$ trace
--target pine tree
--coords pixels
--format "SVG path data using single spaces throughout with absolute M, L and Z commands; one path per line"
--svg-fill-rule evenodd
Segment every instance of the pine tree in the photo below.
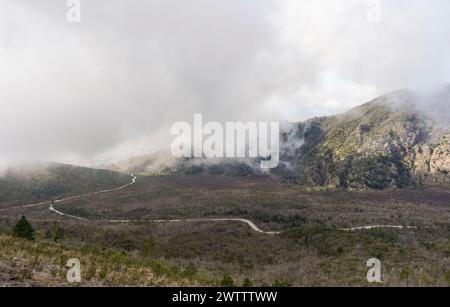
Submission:
M 34 240 L 35 238 L 35 232 L 33 228 L 26 218 L 23 215 L 22 217 L 14 227 L 13 230 L 13 235 L 17 237 L 24 238 L 30 240 Z

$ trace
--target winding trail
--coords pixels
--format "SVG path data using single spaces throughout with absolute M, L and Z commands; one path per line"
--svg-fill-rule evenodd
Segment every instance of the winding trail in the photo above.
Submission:
M 341 229 L 340 230 L 345 231 L 349 231 L 368 230 L 381 228 L 390 229 L 418 229 L 418 227 L 414 226 L 405 226 L 387 225 L 372 225 L 370 226 L 366 226 L 349 228 Z
M 141 222 L 164 223 L 170 223 L 193 222 L 239 222 L 247 224 L 250 228 L 256 232 L 269 235 L 276 235 L 281 234 L 281 232 L 273 231 L 263 231 L 258 227 L 251 221 L 246 219 L 232 218 L 223 218 L 211 219 L 205 218 L 203 219 L 189 219 L 167 220 L 109 220 L 109 222 L 116 223 L 126 223 Z
M 65 217 L 75 219 L 81 221 L 92 221 L 88 219 L 78 216 L 67 214 L 54 208 L 54 205 L 60 203 L 70 200 L 77 199 L 93 195 L 113 192 L 122 190 L 136 183 L 137 177 L 133 174 L 131 174 L 131 180 L 129 183 L 114 189 L 109 189 L 83 194 L 59 199 L 52 201 L 47 201 L 38 203 L 5 208 L 0 209 L 0 212 L 10 210 L 28 208 L 36 207 L 44 205 L 49 205 L 48 209 L 52 212 Z M 141 222 L 154 223 L 177 223 L 188 222 L 192 223 L 203 222 L 237 222 L 246 224 L 254 231 L 262 234 L 271 235 L 277 235 L 281 234 L 281 231 L 264 231 L 251 221 L 247 219 L 237 218 L 200 218 L 198 219 L 183 219 L 161 220 L 131 220 L 127 219 L 117 220 L 107 220 L 111 223 L 137 223 Z M 367 226 L 348 228 L 342 228 L 337 230 L 344 231 L 350 231 L 369 230 L 379 228 L 404 229 L 417 229 L 416 226 L 381 225 L 380 225 L 371 225 Z
M 52 205 L 53 204 L 55 204 L 70 200 L 86 197 L 92 195 L 93 195 L 112 192 L 121 190 L 126 188 L 134 184 L 135 183 L 137 178 L 133 174 L 131 175 L 132 179 L 131 182 L 117 188 L 98 191 L 84 194 L 58 199 L 52 202 L 53 201 L 46 201 L 32 204 L 15 206 L 14 207 L 2 208 L 1 207 L 0 212 L 10 210 L 27 208 L 36 207 L 44 205 L 50 204 L 49 210 L 50 210 L 57 213 L 61 215 L 66 215 L 61 212 L 54 209 Z
M 75 219 L 82 221 L 89 221 L 85 218 L 84 218 L 73 215 L 66 214 L 54 208 L 52 203 L 50 203 L 49 208 L 49 210 L 53 212 L 62 216 L 63 216 Z

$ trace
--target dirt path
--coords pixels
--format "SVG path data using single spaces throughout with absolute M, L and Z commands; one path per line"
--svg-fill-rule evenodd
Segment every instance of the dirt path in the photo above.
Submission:
M 128 187 L 132 185 L 136 182 L 136 176 L 132 175 L 131 174 L 132 179 L 131 182 L 125 185 L 112 189 L 108 189 L 89 193 L 73 196 L 55 200 L 53 203 L 54 204 L 60 203 L 65 201 L 86 197 L 92 195 L 93 195 L 112 192 L 121 190 Z M 54 209 L 51 203 L 51 201 L 45 201 L 43 202 L 25 205 L 23 205 L 0 209 L 0 212 L 9 210 L 20 209 L 35 207 L 50 204 L 49 210 L 50 210 L 59 214 L 63 215 L 65 215 L 60 212 Z
M 356 227 L 343 229 L 340 230 L 347 231 L 368 230 L 380 228 L 385 228 L 390 229 L 388 228 L 395 229 L 417 229 L 417 227 L 415 226 L 407 226 L 389 225 L 371 225 L 369 226 Z
M 239 222 L 247 224 L 250 228 L 256 232 L 269 235 L 276 235 L 282 232 L 270 231 L 264 231 L 257 227 L 252 221 L 245 219 L 233 218 L 211 219 L 205 218 L 203 219 L 190 219 L 168 220 L 109 220 L 109 222 L 116 223 L 125 223 L 140 222 L 163 223 L 170 223 L 193 222 Z
M 88 219 L 73 215 L 67 214 L 54 208 L 54 205 L 60 203 L 70 200 L 81 198 L 93 195 L 114 192 L 124 189 L 136 183 L 137 177 L 131 173 L 132 180 L 129 183 L 114 189 L 109 189 L 73 196 L 52 201 L 43 202 L 32 204 L 13 207 L 0 209 L 0 213 L 2 211 L 35 207 L 45 205 L 49 205 L 48 209 L 54 213 L 69 218 L 76 219 L 80 221 L 91 221 Z M 264 231 L 257 226 L 251 221 L 247 219 L 237 218 L 203 218 L 201 219 L 184 219 L 162 220 L 129 220 L 125 219 L 121 220 L 109 220 L 110 223 L 136 223 L 140 222 L 161 223 L 204 222 L 238 222 L 247 224 L 253 231 L 263 234 L 270 235 L 277 235 L 282 232 L 276 231 Z M 368 226 L 340 229 L 342 231 L 352 231 L 367 230 L 379 228 L 406 229 L 418 229 L 414 226 L 386 225 L 370 225 Z

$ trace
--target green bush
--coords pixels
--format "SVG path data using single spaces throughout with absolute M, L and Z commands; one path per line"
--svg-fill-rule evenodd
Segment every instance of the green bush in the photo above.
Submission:
M 220 283 L 220 286 L 225 287 L 233 287 L 235 286 L 232 277 L 226 274 L 225 274 L 222 279 Z

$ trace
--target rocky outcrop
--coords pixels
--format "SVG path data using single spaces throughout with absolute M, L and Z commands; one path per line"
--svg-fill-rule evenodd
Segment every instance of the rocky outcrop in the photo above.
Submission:
M 430 172 L 430 166 L 431 154 L 432 152 L 429 145 L 427 144 L 423 144 L 421 145 L 417 145 L 414 149 L 414 161 L 413 159 L 414 173 L 417 175 L 421 175 L 426 174 Z
M 439 174 L 443 174 L 448 175 L 450 172 L 450 136 L 446 135 L 434 150 L 430 158 L 430 171 L 432 175 Z
M 283 159 L 294 167 L 285 171 L 289 174 L 288 179 L 309 186 L 336 186 L 351 189 L 368 189 L 403 188 L 419 184 L 450 185 L 450 129 L 450 123 L 439 121 L 420 110 L 423 103 L 432 110 L 434 102 L 438 106 L 450 105 L 450 90 L 443 91 L 449 95 L 432 95 L 441 99 L 437 101 L 427 101 L 427 97 L 407 90 L 398 91 L 381 97 L 354 109 L 343 115 L 314 119 L 298 125 L 298 127 L 308 127 L 300 137 L 303 138 L 303 144 L 295 156 L 281 155 Z M 283 177 L 283 170 L 277 171 Z M 439 113 L 435 108 L 433 114 Z

